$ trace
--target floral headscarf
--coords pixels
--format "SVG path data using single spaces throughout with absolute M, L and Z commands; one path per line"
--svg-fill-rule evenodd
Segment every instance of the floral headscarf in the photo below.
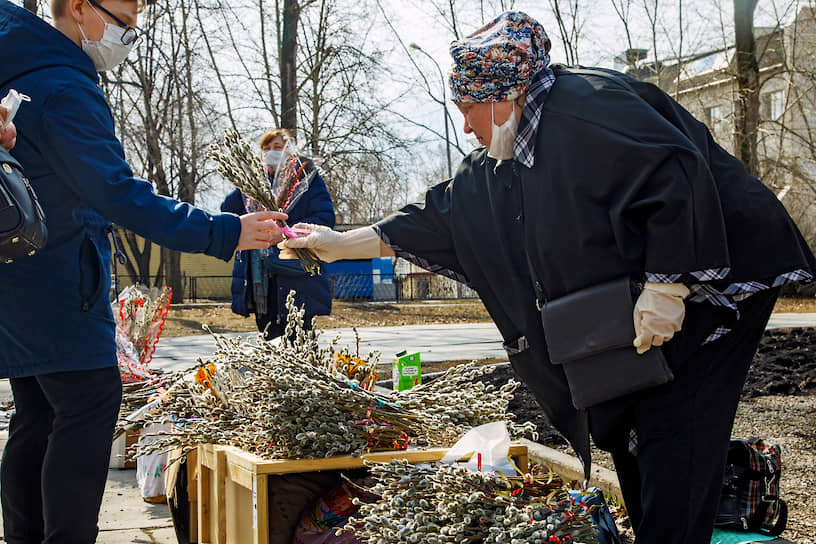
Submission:
M 511 100 L 526 92 L 534 75 L 549 65 L 550 42 L 542 26 L 527 14 L 517 11 L 504 13 L 469 36 L 451 43 L 450 52 L 454 62 L 449 77 L 449 82 L 454 102 L 493 102 Z

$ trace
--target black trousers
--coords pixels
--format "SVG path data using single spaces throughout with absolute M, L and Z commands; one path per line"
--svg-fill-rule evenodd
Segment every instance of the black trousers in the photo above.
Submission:
M 97 521 L 106 481 L 113 435 L 122 396 L 121 378 L 117 366 L 95 370 L 63 372 L 10 380 L 16 411 L 10 422 L 9 435 L 0 467 L 0 491 L 5 539 L 10 544 L 70 543 L 75 544 L 95 543 L 98 531 Z
M 735 414 L 747 373 L 778 295 L 778 289 L 757 293 L 739 303 L 740 317 L 729 334 L 709 344 L 699 346 L 723 314 L 706 304 L 688 304 L 682 332 L 665 346 L 666 357 L 675 375 L 673 382 L 631 396 L 617 403 L 593 408 L 590 415 L 595 429 L 599 420 L 614 418 L 619 423 L 613 432 L 597 433 L 603 437 L 598 445 L 612 454 L 630 520 L 636 535 L 636 544 L 709 544 L 719 500 L 728 447 Z

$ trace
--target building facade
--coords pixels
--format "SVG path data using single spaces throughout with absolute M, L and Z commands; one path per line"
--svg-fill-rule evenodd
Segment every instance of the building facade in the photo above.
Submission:
M 769 28 L 755 28 L 756 49 L 760 80 L 760 122 L 757 141 L 759 178 L 778 195 L 812 247 L 816 247 L 816 55 L 816 8 L 801 9 L 790 24 Z M 677 60 L 645 63 L 636 59 L 644 57 L 635 50 L 620 58 L 629 73 L 658 85 L 700 120 L 706 123 L 717 142 L 733 154 L 735 146 L 735 125 L 738 96 L 735 47 L 726 47 Z

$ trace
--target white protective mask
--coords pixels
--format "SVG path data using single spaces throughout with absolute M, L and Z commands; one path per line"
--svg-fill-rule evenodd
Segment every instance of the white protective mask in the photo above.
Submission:
M 514 158 L 514 144 L 518 129 L 518 122 L 515 113 L 515 101 L 513 101 L 513 109 L 507 121 L 500 126 L 496 125 L 493 119 L 495 101 L 491 108 L 491 139 L 488 150 L 487 156 L 499 160 L 509 160 Z
M 125 33 L 125 29 L 115 25 L 106 22 L 95 8 L 91 7 L 94 11 L 103 21 L 105 28 L 103 35 L 100 41 L 92 41 L 87 39 L 81 25 L 78 25 L 83 37 L 82 44 L 82 49 L 91 59 L 97 71 L 102 72 L 113 69 L 125 59 L 135 44 L 135 42 L 128 45 L 122 44 L 122 37 Z
M 284 153 L 280 150 L 276 150 L 272 149 L 267 151 L 263 153 L 263 163 L 268 166 L 276 170 L 282 161 L 283 162 Z

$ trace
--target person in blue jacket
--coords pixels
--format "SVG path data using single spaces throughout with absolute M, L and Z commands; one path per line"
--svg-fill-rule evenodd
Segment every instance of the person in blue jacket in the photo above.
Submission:
M 12 88 L 31 97 L 15 117 L 17 140 L 10 152 L 22 165 L 45 211 L 49 238 L 46 247 L 33 256 L 0 265 L 0 378 L 9 378 L 16 410 L 11 420 L 0 472 L 4 540 L 11 544 L 58 543 L 94 543 L 122 390 L 116 355 L 115 326 L 109 301 L 111 250 L 108 236 L 112 221 L 168 248 L 189 252 L 202 252 L 228 261 L 235 250 L 265 248 L 282 238 L 270 219 L 285 219 L 285 214 L 267 212 L 242 215 L 211 214 L 186 203 L 155 194 L 151 183 L 135 178 L 115 133 L 112 113 L 99 86 L 98 71 L 110 70 L 126 57 L 137 35 L 138 0 L 51 0 L 53 27 L 33 14 L 5 0 L 0 1 L 0 97 Z
M 267 251 L 253 250 L 238 252 L 235 259 L 231 289 L 233 313 L 247 317 L 254 312 L 258 329 L 269 340 L 282 335 L 285 329 L 287 314 L 285 301 L 291 289 L 295 291 L 295 302 L 298 308 L 305 307 L 304 324 L 308 330 L 315 315 L 330 315 L 332 298 L 328 274 L 322 265 L 319 274 L 313 276 L 304 270 L 298 261 L 279 259 L 280 250 L 276 247 Z M 304 222 L 333 227 L 335 223 L 335 215 L 332 200 L 320 175 L 316 175 L 312 180 L 307 191 L 287 212 L 290 224 Z M 270 179 L 274 176 L 275 168 L 281 161 L 287 141 L 292 141 L 291 134 L 285 129 L 272 129 L 262 137 L 260 146 Z M 251 210 L 252 204 L 240 190 L 236 189 L 227 195 L 221 206 L 221 211 L 241 214 Z

